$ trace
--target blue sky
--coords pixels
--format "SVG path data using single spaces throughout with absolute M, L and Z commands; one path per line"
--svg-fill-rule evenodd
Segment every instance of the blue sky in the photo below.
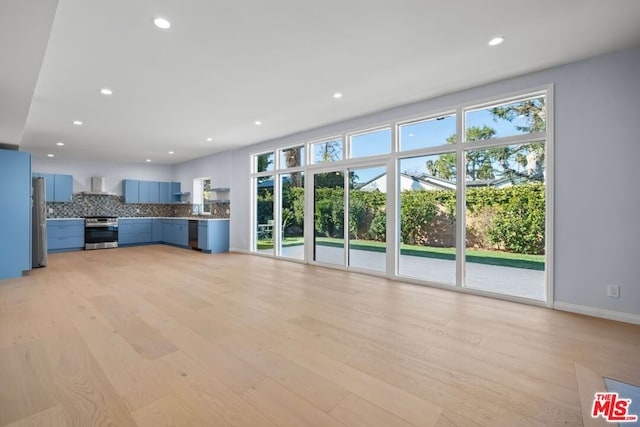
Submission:
M 400 150 L 405 151 L 446 145 L 447 138 L 456 133 L 456 122 L 455 115 L 449 115 L 438 118 L 401 125 L 399 130 Z M 377 131 L 351 136 L 351 159 L 390 153 L 391 149 L 391 129 L 382 129 Z M 495 138 L 504 137 L 523 133 L 515 128 L 517 126 L 527 126 L 527 118 L 519 117 L 511 122 L 501 119 L 496 120 L 487 108 L 466 113 L 466 128 L 487 126 L 492 128 L 496 131 Z M 415 173 L 422 173 L 427 171 L 425 165 L 427 158 L 423 156 L 401 160 L 400 172 L 409 171 Z M 357 173 L 359 182 L 366 182 L 382 172 L 379 168 L 368 168 Z M 312 160 L 322 155 L 322 143 L 313 147 Z M 438 156 L 432 156 L 428 159 L 436 160 Z

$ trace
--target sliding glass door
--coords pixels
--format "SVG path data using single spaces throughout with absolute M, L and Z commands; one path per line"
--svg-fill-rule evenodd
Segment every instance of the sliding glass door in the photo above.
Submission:
M 344 228 L 345 206 L 345 175 L 344 171 L 338 170 L 314 174 L 314 228 L 313 261 L 321 263 L 339 265 L 345 265 L 345 249 Z
M 279 222 L 280 238 L 278 241 L 278 248 L 277 255 L 288 258 L 304 260 L 304 172 L 293 172 L 291 173 L 278 175 L 280 184 Z
M 443 284 L 456 285 L 456 224 L 455 220 L 456 204 L 456 175 L 454 169 L 452 173 L 436 172 L 443 169 L 442 164 L 456 164 L 456 152 L 400 159 L 398 172 L 400 215 L 400 234 L 399 275 Z
M 314 234 L 313 261 L 321 263 L 381 272 L 386 272 L 386 189 L 387 183 L 386 166 L 370 167 L 329 171 L 314 174 Z
M 539 300 L 545 300 L 545 232 L 546 190 L 544 162 L 535 159 L 543 159 L 544 143 L 531 143 L 496 147 L 465 152 L 468 170 L 477 159 L 490 159 L 499 158 L 501 162 L 493 161 L 494 175 L 488 179 L 469 174 L 465 183 L 466 211 L 465 286 L 474 289 Z
M 372 167 L 372 168 L 349 169 L 348 216 L 349 225 L 348 230 L 349 243 L 348 266 L 360 269 L 371 270 L 382 272 L 386 272 L 386 203 L 387 199 L 386 188 L 387 184 L 386 167 Z

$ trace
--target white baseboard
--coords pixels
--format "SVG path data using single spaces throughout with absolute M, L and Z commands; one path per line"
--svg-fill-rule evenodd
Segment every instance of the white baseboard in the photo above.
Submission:
M 241 253 L 246 254 L 250 254 L 253 253 L 247 250 L 236 248 L 231 248 L 230 247 L 229 252 Z
M 640 315 L 637 315 L 629 313 L 620 312 L 597 308 L 561 302 L 555 302 L 553 308 L 557 310 L 565 311 L 580 314 L 628 323 L 640 325 Z

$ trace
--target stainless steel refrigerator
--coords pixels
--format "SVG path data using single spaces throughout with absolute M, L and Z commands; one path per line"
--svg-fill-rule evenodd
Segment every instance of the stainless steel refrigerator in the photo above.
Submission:
M 32 268 L 47 266 L 47 241 L 46 218 L 45 180 L 44 177 L 32 178 Z

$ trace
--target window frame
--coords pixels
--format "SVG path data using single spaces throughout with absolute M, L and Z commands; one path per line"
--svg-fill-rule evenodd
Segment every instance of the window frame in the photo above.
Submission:
M 453 106 L 434 109 L 427 113 L 413 114 L 374 125 L 307 139 L 295 144 L 289 143 L 270 150 L 263 150 L 250 154 L 252 163 L 250 177 L 252 211 L 255 211 L 255 198 L 254 178 L 262 176 L 274 176 L 274 223 L 279 224 L 279 208 L 275 202 L 280 196 L 279 174 L 302 171 L 305 175 L 305 230 L 313 230 L 312 188 L 309 184 L 315 174 L 324 170 L 347 169 L 387 163 L 387 246 L 388 253 L 386 275 L 390 279 L 442 288 L 533 305 L 553 307 L 553 267 L 554 226 L 553 222 L 554 202 L 554 148 L 554 107 L 553 84 L 548 84 L 481 99 L 463 102 Z M 455 153 L 457 162 L 456 195 L 458 201 L 456 218 L 465 218 L 465 174 L 466 151 L 530 142 L 543 142 L 545 147 L 546 200 L 545 247 L 545 301 L 523 298 L 466 288 L 461 286 L 464 280 L 465 221 L 456 220 L 456 263 L 456 286 L 433 283 L 422 280 L 415 280 L 398 274 L 398 259 L 399 245 L 396 241 L 400 230 L 399 206 L 398 171 L 400 159 L 437 154 Z M 494 138 L 480 141 L 466 141 L 466 112 L 537 98 L 543 95 L 546 100 L 545 131 Z M 454 114 L 456 121 L 456 140 L 454 144 L 446 144 L 404 151 L 400 151 L 400 126 Z M 352 137 L 390 128 L 391 134 L 390 149 L 388 153 L 370 156 L 352 157 Z M 342 158 L 328 163 L 313 163 L 313 146 L 317 144 L 335 140 L 342 140 Z M 282 168 L 279 164 L 280 150 L 305 145 L 306 155 L 305 165 L 294 168 Z M 274 165 L 272 170 L 257 172 L 257 156 L 269 153 L 274 153 Z M 310 232 L 305 234 L 305 259 L 293 262 L 313 263 L 309 256 Z M 251 213 L 251 225 L 255 222 L 255 212 Z M 252 239 L 251 248 L 256 247 Z

